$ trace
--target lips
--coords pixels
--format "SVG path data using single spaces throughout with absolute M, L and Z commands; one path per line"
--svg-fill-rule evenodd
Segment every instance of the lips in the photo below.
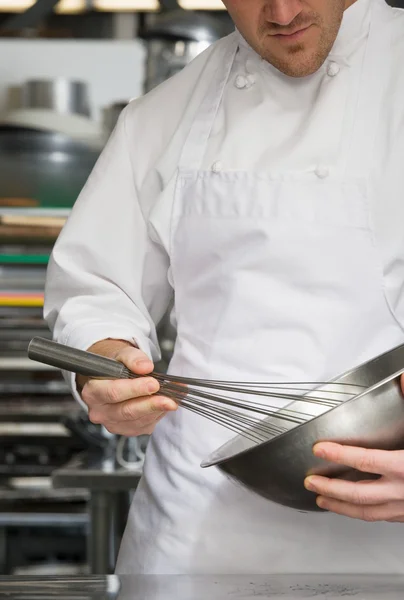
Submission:
M 313 25 L 309 25 L 291 32 L 287 32 L 277 33 L 270 34 L 274 37 L 281 40 L 290 40 L 297 39 L 303 36 L 312 26 Z

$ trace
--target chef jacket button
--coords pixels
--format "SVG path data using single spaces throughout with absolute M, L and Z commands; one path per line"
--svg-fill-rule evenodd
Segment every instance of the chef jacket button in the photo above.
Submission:
M 235 81 L 235 86 L 239 89 L 243 89 L 247 87 L 248 83 L 247 79 L 246 77 L 242 75 L 238 75 Z
M 340 66 L 335 62 L 330 62 L 327 68 L 327 73 L 330 77 L 334 77 L 339 74 L 340 70 Z
M 255 84 L 256 80 L 254 75 L 253 74 L 249 74 L 246 78 L 247 82 L 247 87 L 249 88 Z
M 329 170 L 325 167 L 317 167 L 317 168 L 315 171 L 316 176 L 320 179 L 324 179 L 328 177 L 329 175 Z
M 221 161 L 216 161 L 212 166 L 212 171 L 215 173 L 219 173 L 222 171 L 223 167 Z

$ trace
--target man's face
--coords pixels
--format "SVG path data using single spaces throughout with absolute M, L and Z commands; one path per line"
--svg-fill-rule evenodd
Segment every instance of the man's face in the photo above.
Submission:
M 223 0 L 237 28 L 252 48 L 271 64 L 284 73 L 293 77 L 301 77 L 309 75 L 318 70 L 326 59 L 333 46 L 339 31 L 345 9 L 357 0 Z

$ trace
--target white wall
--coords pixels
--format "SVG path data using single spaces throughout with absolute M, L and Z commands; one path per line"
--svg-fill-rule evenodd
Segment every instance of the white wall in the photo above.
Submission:
M 21 85 L 25 80 L 40 78 L 47 79 L 59 76 L 74 78 L 88 82 L 91 102 L 94 112 L 94 117 L 98 122 L 102 117 L 102 109 L 114 102 L 127 101 L 142 94 L 144 73 L 145 50 L 141 41 L 136 40 L 126 41 L 107 40 L 95 41 L 67 40 L 38 40 L 0 39 L 0 111 L 4 110 L 8 101 L 10 87 Z

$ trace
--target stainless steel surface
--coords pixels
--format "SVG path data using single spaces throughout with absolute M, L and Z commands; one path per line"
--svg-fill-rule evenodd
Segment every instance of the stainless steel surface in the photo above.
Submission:
M 111 520 L 113 501 L 113 496 L 107 491 L 99 491 L 91 495 L 89 509 L 91 529 L 88 539 L 87 553 L 90 566 L 91 573 L 100 575 L 110 573 L 113 567 L 113 562 L 110 550 Z
M 402 600 L 404 592 L 404 576 L 352 575 L 290 575 L 286 576 L 272 575 L 259 576 L 255 575 L 197 576 L 141 576 L 71 577 L 33 577 L 0 578 L 0 598 L 11 600 L 37 600 L 42 597 L 50 600 L 73 598 L 100 600 L 226 600 L 251 600 L 257 598 L 267 598 L 273 600 L 338 600 L 351 597 L 357 600 Z
M 87 540 L 87 549 L 90 572 L 95 575 L 100 575 L 114 572 L 117 558 L 127 521 L 130 505 L 130 500 L 129 495 L 115 490 L 114 492 L 108 491 L 98 491 L 91 494 L 89 506 L 89 515 L 90 531 Z
M 112 491 L 117 492 L 135 490 L 142 474 L 142 470 L 130 470 L 122 468 L 115 462 L 115 453 L 112 448 L 110 453 L 90 452 L 82 453 L 74 458 L 67 464 L 63 467 L 55 470 L 52 475 L 53 486 L 56 488 L 74 488 L 78 489 L 83 488 L 93 491 Z
M 14 526 L 23 527 L 68 527 L 87 526 L 89 521 L 87 514 L 61 513 L 56 513 L 52 512 L 48 513 L 41 512 L 31 513 L 14 513 L 0 512 L 0 527 L 10 527 Z
M 67 136 L 55 133 L 22 128 L 0 126 L 0 197 L 22 197 L 33 198 L 41 202 L 42 206 L 56 206 L 66 208 L 70 208 L 75 202 L 86 182 L 99 156 L 100 151 L 73 140 Z
M 369 475 L 329 463 L 314 456 L 311 448 L 319 441 L 332 441 L 367 448 L 392 450 L 404 449 L 404 398 L 400 384 L 400 376 L 404 371 L 404 346 L 400 346 L 344 374 L 317 390 L 321 393 L 328 388 L 333 391 L 335 384 L 364 385 L 366 390 L 332 410 L 317 404 L 317 416 L 298 426 L 286 421 L 284 425 L 288 431 L 262 444 L 255 445 L 239 435 L 220 448 L 203 463 L 204 467 L 216 465 L 225 474 L 241 483 L 252 491 L 274 502 L 303 511 L 321 511 L 316 504 L 316 496 L 304 489 L 304 479 L 311 474 L 319 474 L 353 480 L 370 479 Z M 313 407 L 303 402 L 294 402 L 288 406 L 288 410 L 313 411 Z
M 38 361 L 38 363 L 44 363 L 57 368 L 63 369 L 86 376 L 117 379 L 122 378 L 129 378 L 130 374 L 122 363 L 95 354 L 74 349 L 54 342 L 48 339 L 36 337 L 32 339 L 28 347 L 28 357 L 33 361 Z
M 12 357 L 14 358 L 0 357 L 0 371 L 19 371 L 23 370 L 40 371 L 53 371 L 57 369 L 51 366 L 38 363 L 33 363 L 28 359 L 24 357 Z
M 70 80 L 65 78 L 58 78 L 51 80 L 30 80 L 24 83 L 22 87 L 21 94 L 22 108 L 29 109 L 44 109 L 53 111 L 62 114 L 75 114 L 87 117 L 91 117 L 91 111 L 89 101 L 88 87 L 86 83 L 79 81 Z

